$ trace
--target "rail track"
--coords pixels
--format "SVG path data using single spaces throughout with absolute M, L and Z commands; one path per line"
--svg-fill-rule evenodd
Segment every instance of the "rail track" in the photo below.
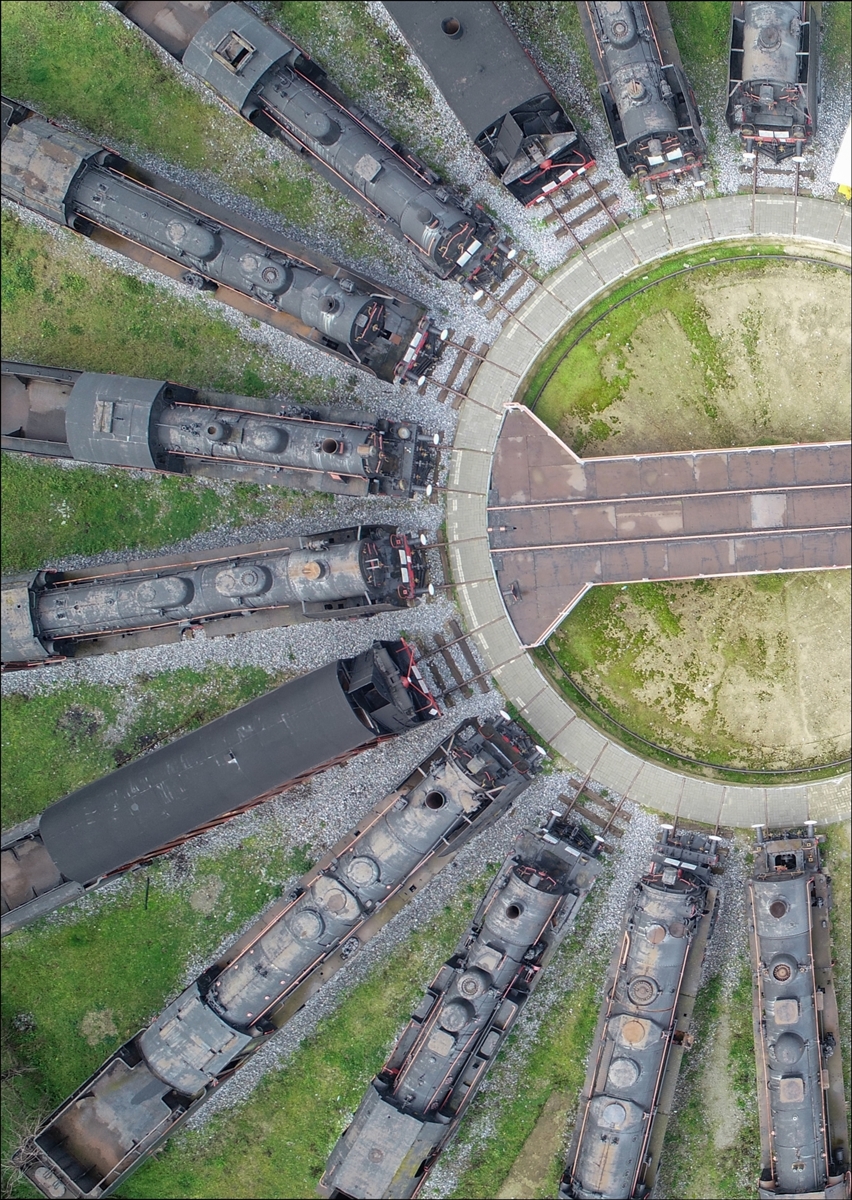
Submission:
M 421 639 L 418 643 L 420 654 L 417 666 L 422 670 L 425 665 L 434 681 L 436 698 L 443 701 L 449 709 L 456 706 L 459 694 L 467 699 L 474 694 L 474 685 L 480 694 L 487 695 L 491 689 L 488 680 L 489 672 L 483 669 L 474 652 L 469 636 L 464 633 L 458 621 L 452 618 L 444 625 L 449 637 L 439 632 L 433 633 L 431 647 Z

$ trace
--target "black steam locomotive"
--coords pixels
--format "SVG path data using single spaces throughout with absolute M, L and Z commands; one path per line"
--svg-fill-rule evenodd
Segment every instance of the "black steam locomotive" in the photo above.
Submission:
M 665 3 L 623 0 L 619 3 L 591 2 L 579 4 L 581 21 L 594 65 L 606 117 L 612 133 L 620 165 L 625 175 L 639 179 L 648 198 L 654 197 L 654 183 L 665 178 L 689 174 L 696 186 L 703 186 L 700 169 L 706 147 L 694 95 L 685 76 Z
M 423 549 L 392 526 L 380 525 L 342 529 L 255 546 L 238 546 L 186 556 L 125 563 L 97 570 L 59 571 L 49 569 L 2 580 L 2 668 L 43 665 L 65 658 L 178 641 L 199 632 L 214 636 L 322 619 L 367 616 L 408 606 L 426 590 L 426 558 Z
M 430 879 L 450 863 L 463 843 L 500 816 L 529 783 L 541 761 L 540 753 L 519 726 L 504 718 L 492 726 L 470 721 L 456 729 L 398 788 L 380 802 L 303 877 L 294 892 L 276 904 L 147 1027 L 114 1053 L 100 1069 L 48 1118 L 15 1158 L 28 1178 L 47 1197 L 107 1197 L 278 1030 L 324 982 Z M 539 897 L 526 885 L 534 907 L 561 920 L 578 902 L 559 893 Z M 565 871 L 557 853 L 552 859 Z
M 162 853 L 207 828 L 214 826 L 369 746 L 436 718 L 441 714 L 415 663 L 412 647 L 402 641 L 374 643 L 370 649 L 350 659 L 338 660 L 289 682 L 61 799 L 39 816 L 2 835 L 2 929 L 3 935 L 81 896 L 92 887 Z
M 525 206 L 536 205 L 595 166 L 591 150 L 494 5 L 473 0 L 386 0 L 385 6 L 415 53 L 420 57 L 447 102 L 502 184 Z
M 166 382 L 6 362 L 2 363 L 2 448 L 8 451 L 174 473 L 275 484 L 301 490 L 318 490 L 347 495 L 379 494 L 407 498 L 419 491 L 431 494 L 438 436 L 424 434 L 416 424 L 380 419 L 358 411 L 298 410 L 299 415 L 285 415 L 280 405 L 240 396 L 201 391 Z
M 787 159 L 800 163 L 805 148 L 816 131 L 819 27 L 813 3 L 777 0 L 754 3 L 737 0 L 732 5 L 731 43 L 726 117 L 730 130 L 741 136 L 746 161 L 753 161 L 756 154 L 761 153 L 777 163 Z
M 67 132 L 28 109 L 3 98 L 2 195 L 200 290 L 217 291 L 223 301 L 339 356 L 389 382 L 423 377 L 437 361 L 443 345 L 440 331 L 432 327 L 423 306 L 397 292 L 377 285 L 223 208 L 186 189 L 175 187 L 163 178 L 138 169 L 103 146 Z
M 710 871 L 718 867 L 718 837 L 695 833 L 670 834 L 665 826 L 647 872 L 636 885 L 634 900 L 625 917 L 621 939 L 612 961 L 565 1174 L 558 1194 L 565 1200 L 598 1200 L 602 1196 L 640 1198 L 648 1195 L 653 1185 L 673 1089 L 682 1056 L 706 945 L 715 921 L 717 896 Z
M 302 155 L 306 155 L 332 184 L 357 200 L 397 238 L 411 246 L 421 262 L 436 275 L 468 283 L 502 276 L 508 247 L 485 210 L 453 193 L 435 174 L 334 87 L 322 69 L 289 40 L 240 3 L 189 4 L 178 0 L 120 0 L 114 5 L 210 87 L 231 107 L 269 136 L 281 138 Z
M 602 867 L 596 858 L 600 844 L 554 812 L 545 828 L 521 833 L 452 956 L 441 968 L 384 1067 L 372 1082 L 351 1123 L 331 1153 L 318 1192 L 326 1198 L 414 1197 L 442 1151 L 458 1130 L 459 1125 L 493 1061 L 529 999 L 545 966 L 567 933 Z
M 831 894 L 830 879 L 823 870 L 813 823 L 803 830 L 768 833 L 759 827 L 752 878 L 748 882 L 748 912 L 753 974 L 754 1033 L 761 1140 L 761 1176 L 757 1187 L 760 1200 L 803 1195 L 846 1200 L 850 1195 L 849 1150 L 841 1054 L 842 1040 L 834 982 L 830 921 Z

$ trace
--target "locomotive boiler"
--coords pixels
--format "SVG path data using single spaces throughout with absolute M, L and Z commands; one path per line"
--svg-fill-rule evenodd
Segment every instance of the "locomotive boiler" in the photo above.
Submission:
M 351 1123 L 331 1153 L 318 1191 L 321 1196 L 360 1198 L 416 1196 L 442 1150 L 457 1132 L 459 1125 L 501 1046 L 523 1011 L 543 969 L 567 933 L 602 867 L 596 857 L 600 844 L 555 812 L 543 829 L 521 833 L 452 956 L 441 968 L 384 1067 L 370 1085 Z
M 473 0 L 386 0 L 385 6 L 414 52 L 419 56 L 453 112 L 485 158 L 492 172 L 516 199 L 526 206 L 537 204 L 596 165 L 588 145 L 495 6 Z
M 222 301 L 334 354 L 388 382 L 423 377 L 437 361 L 443 345 L 440 330 L 433 328 L 423 306 L 395 291 L 375 284 L 240 216 L 160 177 L 140 170 L 100 144 L 69 133 L 23 106 L 3 98 L 2 194 L 15 202 L 198 289 L 217 292 Z
M 819 27 L 813 3 L 776 0 L 753 3 L 736 0 L 732 6 L 732 15 L 728 94 L 726 117 L 730 130 L 741 137 L 745 161 L 753 161 L 758 152 L 777 163 L 787 159 L 801 163 L 804 150 L 816 131 Z
M 2 449 L 44 456 L 221 479 L 233 479 L 348 495 L 380 494 L 408 498 L 416 492 L 431 494 L 438 439 L 409 422 L 380 419 L 360 411 L 344 412 L 326 409 L 297 409 L 295 416 L 285 404 L 214 392 L 201 391 L 168 382 L 2 362 Z
M 762 1169 L 757 1191 L 761 1200 L 775 1200 L 803 1196 L 848 1200 L 850 1193 L 849 1152 L 846 1109 L 840 1049 L 842 1043 L 834 981 L 830 925 L 831 887 L 820 861 L 819 840 L 812 822 L 803 830 L 769 832 L 758 826 L 754 866 L 748 885 L 749 936 L 753 974 L 753 1008 Z
M 81 896 L 89 889 L 290 788 L 311 775 L 374 744 L 437 718 L 441 713 L 414 661 L 414 652 L 404 640 L 376 642 L 354 658 L 338 660 L 280 686 L 270 692 L 67 795 L 38 816 L 4 833 L 0 847 L 0 892 L 3 935 Z
M 332 184 L 357 201 L 394 236 L 411 247 L 420 262 L 439 277 L 480 284 L 502 276 L 507 255 L 514 257 L 483 207 L 464 200 L 339 91 L 301 49 L 240 3 L 186 3 L 179 0 L 118 0 L 116 7 L 215 91 L 232 108 L 267 135 L 280 138 L 312 162 Z
M 712 884 L 712 870 L 718 869 L 718 837 L 697 833 L 676 833 L 666 825 L 655 847 L 649 870 L 635 886 L 634 898 L 625 916 L 621 941 L 612 960 L 565 1173 L 558 1193 L 563 1200 L 592 1200 L 646 1197 L 653 1186 L 680 1061 L 685 1047 L 704 954 L 716 918 L 717 890 Z
M 48 1197 L 104 1197 L 109 1195 L 276 1032 L 315 992 L 421 888 L 453 859 L 460 846 L 498 817 L 528 785 L 541 761 L 541 753 L 518 726 L 503 717 L 492 725 L 466 721 L 327 853 L 288 896 L 278 902 L 147 1027 L 114 1053 L 100 1069 L 48 1118 L 15 1157 L 27 1177 Z M 550 896 L 537 906 L 549 913 L 565 906 Z
M 654 184 L 667 177 L 689 175 L 696 186 L 703 186 L 700 169 L 707 148 L 694 95 L 684 74 L 665 3 L 619 1 L 579 3 L 581 21 L 594 65 L 606 117 L 610 128 L 623 173 L 640 181 L 648 198 L 654 198 Z
M 120 564 L 95 570 L 61 571 L 48 569 L 2 580 L 2 667 L 7 668 L 58 662 L 64 658 L 174 642 L 201 632 L 214 636 L 322 619 L 368 616 L 409 606 L 425 591 L 426 559 L 422 547 L 390 525 L 354 527 L 252 546 L 238 546 L 186 556 Z

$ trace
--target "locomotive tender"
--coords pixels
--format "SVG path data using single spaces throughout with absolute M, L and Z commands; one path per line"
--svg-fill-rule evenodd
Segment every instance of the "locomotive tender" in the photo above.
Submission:
M 596 165 L 587 144 L 494 5 L 471 0 L 386 0 L 384 5 L 414 52 L 419 56 L 448 104 L 487 161 L 494 174 L 516 199 L 526 206 L 540 203 Z
M 833 978 L 830 919 L 831 885 L 820 864 L 819 843 L 812 822 L 805 830 L 768 833 L 758 826 L 753 874 L 748 883 L 749 936 L 753 973 L 753 1007 L 762 1169 L 757 1191 L 761 1200 L 775 1200 L 803 1196 L 848 1200 L 850 1193 L 849 1150 L 840 1046 L 842 1041 Z
M 437 1158 L 456 1132 L 488 1069 L 525 1006 L 545 966 L 563 940 L 600 871 L 599 843 L 554 811 L 545 828 L 520 834 L 451 958 L 442 966 L 384 1067 L 371 1084 L 352 1121 L 332 1151 L 318 1190 L 323 1197 L 413 1197 L 419 1190 Z
M 463 843 L 499 817 L 528 784 L 541 763 L 541 753 L 519 727 L 504 717 L 491 726 L 467 720 L 303 877 L 294 892 L 268 909 L 256 924 L 142 1031 L 114 1053 L 98 1071 L 46 1120 L 38 1132 L 17 1152 L 16 1163 L 47 1197 L 107 1197 L 228 1078 L 323 985 L 328 978 L 430 879 L 450 863 Z M 547 896 L 547 916 L 554 908 L 554 897 Z
M 96 570 L 62 571 L 47 569 L 2 580 L 2 668 L 51 664 L 64 658 L 177 641 L 201 631 L 213 636 L 321 619 L 367 616 L 409 606 L 425 590 L 426 562 L 424 550 L 391 525 L 354 527 L 252 546 L 238 546 L 184 556 L 121 564 Z
M 664 826 L 648 871 L 636 885 L 633 902 L 625 916 L 623 934 L 612 961 L 569 1155 L 559 1194 L 565 1200 L 647 1197 L 653 1185 L 681 1058 L 688 1041 L 688 1029 L 705 949 L 715 921 L 718 894 L 710 874 L 719 862 L 716 837 L 698 833 L 675 833 L 671 826 Z
M 420 262 L 438 277 L 478 283 L 502 277 L 506 257 L 514 257 L 489 216 L 481 206 L 466 201 L 442 183 L 434 173 L 332 85 L 322 69 L 297 46 L 240 3 L 187 3 L 177 0 L 117 0 L 114 5 L 248 121 L 269 136 L 280 138 L 312 163 L 335 186 L 361 204 L 397 238 L 411 246 Z
M 359 411 L 297 410 L 298 416 L 288 415 L 280 403 L 188 388 L 165 381 L 75 371 L 3 361 L 2 368 L 2 449 L 43 456 L 216 478 L 271 483 L 299 490 L 318 490 L 347 495 L 381 494 L 407 498 L 419 490 L 431 494 L 438 440 L 410 422 L 379 419 Z
M 647 198 L 654 198 L 654 183 L 665 178 L 689 174 L 696 187 L 705 186 L 699 170 L 707 148 L 694 95 L 684 73 L 665 4 L 651 0 L 579 3 L 581 21 L 594 65 L 606 117 L 609 124 L 622 171 L 629 178 L 634 176 L 641 182 Z
M 814 3 L 774 0 L 754 3 L 735 0 L 732 6 L 731 41 L 726 119 L 730 130 L 742 138 L 745 161 L 750 162 L 758 152 L 778 163 L 786 159 L 801 163 L 805 147 L 813 137 L 817 126 L 819 26 Z
M 374 642 L 371 648 L 352 658 L 338 660 L 291 681 L 62 798 L 40 815 L 5 832 L 0 843 L 0 897 L 2 901 L 0 932 L 7 933 L 83 895 L 89 889 L 278 794 L 324 768 L 346 760 L 355 753 L 441 715 L 414 661 L 414 652 L 404 640 Z
M 218 291 L 223 302 L 314 344 L 389 382 L 423 377 L 437 361 L 443 346 L 441 332 L 432 326 L 423 306 L 398 292 L 377 285 L 238 215 L 160 177 L 139 169 L 101 145 L 68 132 L 20 105 L 3 97 L 2 194 L 13 201 L 200 290 Z

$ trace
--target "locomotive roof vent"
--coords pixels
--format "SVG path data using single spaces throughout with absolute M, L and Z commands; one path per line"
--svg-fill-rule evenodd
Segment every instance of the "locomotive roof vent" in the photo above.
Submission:
M 225 422 L 217 420 L 212 420 L 205 426 L 205 434 L 212 442 L 224 442 L 227 438 L 230 432 L 230 428 Z
M 625 89 L 627 97 L 635 104 L 641 103 L 647 96 L 647 91 L 643 83 L 638 79 L 634 78 L 628 82 Z
M 772 917 L 776 919 L 782 918 L 788 912 L 788 905 L 784 899 L 778 898 L 769 905 L 769 912 Z
M 625 49 L 630 47 L 636 39 L 637 33 L 636 26 L 629 13 L 625 12 L 617 15 L 609 24 L 608 37 L 609 43 L 616 48 Z
M 255 52 L 255 47 L 233 29 L 214 50 L 213 57 L 234 73 L 238 73 L 244 69 Z
M 332 295 L 327 295 L 322 297 L 319 307 L 321 312 L 328 314 L 334 314 L 341 310 L 342 305 L 340 298 Z
M 339 140 L 341 133 L 340 126 L 325 113 L 317 112 L 308 115 L 305 121 L 305 132 L 322 145 L 327 147 L 332 145 Z
M 456 40 L 462 37 L 464 31 L 461 23 L 456 17 L 449 17 L 441 22 L 442 31 L 451 39 Z

